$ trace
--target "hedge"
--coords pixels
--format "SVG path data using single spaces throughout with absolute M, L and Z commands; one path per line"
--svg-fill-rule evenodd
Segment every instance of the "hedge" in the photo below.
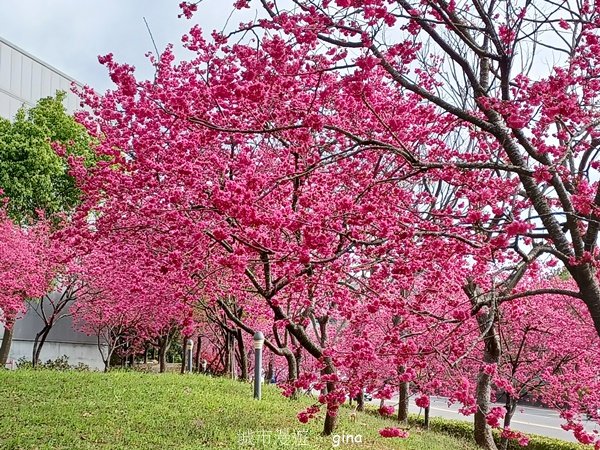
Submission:
M 515 441 L 510 441 L 508 446 L 509 450 L 516 450 L 520 449 L 525 450 L 590 450 L 591 447 L 576 443 L 536 435 L 526 434 L 529 438 L 529 444 L 525 447 L 521 447 Z M 473 439 L 473 424 L 469 422 L 448 419 L 432 418 L 430 421 L 430 429 L 450 435 L 466 439 Z M 500 433 L 496 430 L 494 430 L 494 436 L 499 443 Z M 416 424 L 421 424 L 422 420 L 413 422 Z

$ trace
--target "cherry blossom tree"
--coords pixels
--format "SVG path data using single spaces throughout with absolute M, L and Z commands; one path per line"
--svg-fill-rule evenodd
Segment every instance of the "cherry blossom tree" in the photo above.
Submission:
M 295 1 L 289 5 L 260 1 L 267 16 L 224 35 L 215 32 L 209 41 L 196 26 L 182 40 L 191 53 L 190 61 L 176 62 L 171 47 L 151 59 L 157 70 L 153 81 L 137 81 L 132 67 L 101 56 L 117 88 L 101 96 L 88 89 L 82 94 L 92 113 L 79 118 L 100 141 L 96 168 L 73 167 L 87 197 L 77 221 L 85 246 L 101 237 L 113 248 L 124 240 L 143 255 L 155 274 L 148 287 L 161 283 L 160 274 L 189 290 L 201 289 L 207 312 L 219 305 L 218 321 L 227 334 L 250 333 L 258 326 L 243 316 L 257 314 L 273 332 L 270 350 L 285 355 L 290 367 L 298 347 L 320 365 L 320 370 L 296 374 L 296 387 L 323 386 L 321 401 L 327 408 L 324 433 L 333 432 L 337 410 L 347 392 L 361 390 L 373 373 L 372 367 L 360 367 L 359 360 L 386 365 L 384 381 L 393 375 L 404 389 L 421 374 L 423 394 L 436 388 L 426 374 L 426 355 L 437 355 L 434 364 L 456 365 L 475 349 L 482 352 L 483 362 L 477 369 L 475 400 L 471 382 L 455 376 L 456 396 L 475 416 L 475 440 L 484 447 L 495 448 L 488 421 L 493 375 L 489 368 L 500 363 L 502 342 L 497 325 L 503 304 L 536 295 L 557 294 L 583 301 L 596 328 L 600 332 L 600 291 L 595 274 L 597 227 L 595 215 L 596 83 L 596 14 L 594 6 L 582 3 L 578 10 L 534 4 L 463 2 Z M 553 33 L 564 56 L 547 74 L 532 73 L 517 56 L 529 52 L 535 62 L 541 33 Z M 529 271 L 560 262 L 575 280 L 573 286 L 521 288 Z M 378 333 L 365 310 L 392 331 Z M 184 15 L 190 16 L 197 6 L 184 2 Z M 433 328 L 444 337 L 422 337 Z M 301 416 L 303 420 L 315 415 L 313 408 Z M 249 2 L 237 1 L 236 8 L 247 8 Z
M 25 310 L 25 301 L 30 298 L 41 297 L 49 289 L 53 274 L 53 257 L 49 243 L 48 224 L 42 221 L 26 229 L 15 224 L 8 216 L 3 206 L 0 211 L 0 317 L 3 321 L 5 330 L 0 353 L 0 367 L 6 364 L 12 336 L 12 330 L 16 317 Z

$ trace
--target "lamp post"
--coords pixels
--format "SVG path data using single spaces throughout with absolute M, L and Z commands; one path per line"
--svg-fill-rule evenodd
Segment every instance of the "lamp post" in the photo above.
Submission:
M 264 336 L 261 331 L 257 331 L 254 335 L 253 339 L 254 341 L 255 358 L 254 371 L 254 398 L 260 400 L 261 398 L 262 367 L 262 352 L 264 341 Z
M 192 358 L 193 347 L 194 343 L 192 339 L 188 339 L 186 343 L 186 348 L 185 363 L 186 372 L 191 373 L 192 373 Z

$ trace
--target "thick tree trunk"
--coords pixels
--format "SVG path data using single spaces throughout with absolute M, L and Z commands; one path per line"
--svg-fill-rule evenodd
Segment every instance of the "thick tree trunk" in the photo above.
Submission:
M 296 358 L 293 352 L 287 348 L 280 349 L 281 350 L 286 360 L 288 368 L 288 375 L 287 382 L 292 386 L 297 379 L 297 371 Z M 298 389 L 294 388 L 290 397 L 292 399 L 298 399 Z
M 401 382 L 399 388 L 399 394 L 398 415 L 397 417 L 399 422 L 406 424 L 408 424 L 409 399 L 409 382 Z
M 298 379 L 300 375 L 302 363 L 303 356 L 302 355 L 302 348 L 298 347 L 295 352 L 294 359 L 295 357 L 295 371 L 296 371 L 295 375 L 295 379 Z
M 489 410 L 489 406 L 491 395 L 491 385 L 492 377 L 484 372 L 482 370 L 478 375 L 476 392 L 477 392 L 476 400 L 477 408 L 474 420 L 474 437 L 477 444 L 481 447 L 487 450 L 496 450 L 496 446 L 493 437 L 491 427 L 487 424 L 486 417 Z
M 323 436 L 330 436 L 336 428 L 337 424 L 338 413 L 339 405 L 331 404 L 328 403 L 327 406 L 324 424 L 323 432 Z M 325 357 L 324 359 L 325 367 L 322 373 L 326 375 L 330 375 L 335 373 L 335 369 L 332 361 L 330 357 Z M 326 388 L 328 393 L 334 392 L 336 388 L 336 383 L 331 381 L 326 383 Z
M 239 379 L 242 381 L 246 381 L 249 379 L 248 372 L 248 358 L 245 349 L 243 338 L 242 330 L 238 328 L 235 337 L 237 341 L 238 346 L 238 350 L 240 370 L 240 374 Z
M 397 414 L 398 421 L 404 424 L 408 425 L 409 401 L 409 382 L 399 382 L 399 393 L 398 416 Z M 398 375 L 400 376 L 405 373 L 407 367 L 403 366 L 398 366 Z
M 273 380 L 274 375 L 273 358 L 271 353 L 271 356 L 268 361 L 267 369 L 266 374 L 266 381 L 267 383 L 271 383 L 272 378 Z
M 487 424 L 486 417 L 489 411 L 491 398 L 492 382 L 492 376 L 480 370 L 477 380 L 476 397 L 477 410 L 475 414 L 474 423 L 474 435 L 476 443 L 483 448 L 487 450 L 496 450 L 497 448 L 493 438 L 491 427 Z M 488 316 L 479 319 L 480 327 L 485 326 L 487 330 L 484 336 L 485 347 L 484 348 L 484 363 L 489 364 L 498 364 L 500 355 L 500 346 L 498 340 L 498 336 L 495 330 L 495 325 L 488 322 L 496 319 L 489 314 L 496 314 L 492 311 L 482 316 Z
M 425 429 L 429 429 L 430 425 L 430 406 L 426 406 L 428 407 L 424 408 L 424 427 Z
M 591 316 L 598 336 L 600 336 L 600 288 L 596 277 L 589 265 L 589 264 L 582 265 L 569 267 L 567 267 L 574 280 L 579 288 L 583 301 L 586 305 Z
M 166 373 L 167 362 L 166 357 L 171 344 L 171 340 L 170 336 L 167 336 L 160 338 L 159 343 L 159 373 Z
M 489 365 L 498 364 L 500 357 L 500 344 L 499 337 L 496 331 L 496 303 L 491 295 L 494 294 L 482 294 L 478 286 L 473 282 L 469 282 L 464 289 L 470 299 L 473 306 L 477 305 L 478 301 L 486 300 L 486 303 L 490 305 L 487 311 L 480 310 L 477 316 L 478 327 L 483 337 L 484 344 L 483 357 L 483 363 Z M 492 386 L 492 376 L 484 371 L 482 366 L 477 376 L 476 393 L 476 404 L 477 408 L 474 419 L 474 437 L 477 445 L 487 450 L 498 450 L 493 437 L 492 430 L 486 421 L 486 417 L 489 412 L 490 406 Z
M 159 350 L 159 373 L 165 373 L 167 364 L 166 357 L 166 349 L 162 346 Z
M 13 330 L 15 322 L 14 318 L 6 321 L 2 343 L 0 347 L 0 368 L 4 368 L 7 362 L 13 337 Z
M 293 383 L 297 378 L 297 367 L 295 355 L 287 348 L 282 351 L 286 360 L 288 368 L 288 379 L 287 377 L 288 382 Z
M 362 412 L 364 411 L 365 404 L 364 397 L 364 389 L 361 389 L 359 395 L 357 399 L 357 411 Z
M 338 412 L 338 408 L 332 406 L 328 404 L 327 406 L 324 424 L 322 435 L 325 436 L 330 436 L 334 431 L 337 425 Z M 335 389 L 335 383 L 331 382 L 327 382 L 327 388 L 328 392 L 333 392 Z
M 333 432 L 335 429 L 337 425 L 337 410 L 335 413 L 331 412 L 329 407 L 328 405 L 325 418 L 323 432 L 322 431 L 323 436 L 330 436 Z
M 324 374 L 332 374 L 336 373 L 335 367 L 330 357 L 323 358 L 323 348 L 315 344 L 307 334 L 304 327 L 289 321 L 286 326 L 286 330 L 299 341 L 298 342 L 309 354 L 317 359 L 324 358 L 325 369 L 322 370 Z M 328 405 L 323 430 L 323 435 L 327 436 L 332 434 L 337 424 L 337 411 L 340 405 Z M 281 320 L 287 317 L 279 305 L 270 304 L 276 320 Z M 327 391 L 332 392 L 335 388 L 335 382 L 327 382 Z M 321 343 L 326 342 L 326 333 L 322 332 L 327 330 L 323 326 L 321 334 Z
M 504 428 L 510 428 L 511 421 L 513 417 L 517 407 L 517 400 L 510 396 L 511 395 L 506 394 L 507 398 L 505 403 L 506 413 L 503 424 Z M 502 438 L 500 445 L 500 450 L 507 450 L 509 441 L 505 438 Z

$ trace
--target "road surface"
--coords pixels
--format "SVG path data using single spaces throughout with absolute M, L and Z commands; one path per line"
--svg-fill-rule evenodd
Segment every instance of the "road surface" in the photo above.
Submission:
M 573 434 L 562 429 L 560 425 L 564 423 L 560 418 L 558 412 L 549 409 L 525 406 L 519 406 L 513 417 L 511 424 L 511 429 L 520 431 L 529 434 L 535 434 L 572 442 L 576 442 Z M 464 416 L 458 412 L 459 406 L 455 405 L 449 407 L 446 399 L 438 397 L 431 397 L 430 417 L 437 417 L 468 421 L 473 421 L 473 416 Z M 410 413 L 423 414 L 423 411 L 412 402 L 411 402 L 409 409 Z M 594 429 L 593 424 L 588 421 L 583 423 L 590 432 Z M 397 396 L 394 399 L 386 401 L 386 404 L 397 406 Z M 379 400 L 375 399 L 370 403 L 377 405 L 379 404 Z M 501 403 L 496 406 L 503 406 Z

